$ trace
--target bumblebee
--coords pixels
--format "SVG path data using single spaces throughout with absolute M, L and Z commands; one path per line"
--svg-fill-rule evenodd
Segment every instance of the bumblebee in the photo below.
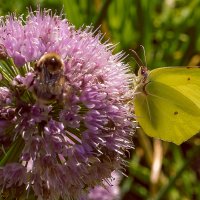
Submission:
M 40 102 L 44 103 L 48 103 L 60 98 L 63 92 L 63 87 L 65 82 L 65 78 L 63 74 L 64 67 L 64 63 L 62 59 L 58 54 L 54 53 L 45 53 L 36 63 L 34 69 L 36 76 L 34 80 L 33 87 L 33 93 L 35 98 Z

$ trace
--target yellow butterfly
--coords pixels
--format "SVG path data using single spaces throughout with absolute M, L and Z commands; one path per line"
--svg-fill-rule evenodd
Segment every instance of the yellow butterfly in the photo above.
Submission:
M 148 72 L 147 68 L 142 66 L 138 73 L 137 82 L 134 99 L 133 100 L 136 118 L 142 128 L 143 128 L 144 132 L 150 136 L 174 143 L 178 145 L 187 140 L 200 131 L 200 67 L 170 67 L 158 68 Z

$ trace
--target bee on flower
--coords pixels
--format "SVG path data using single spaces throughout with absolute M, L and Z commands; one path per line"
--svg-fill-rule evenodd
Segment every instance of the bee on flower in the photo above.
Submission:
M 0 56 L 0 141 L 2 147 L 0 153 L 1 158 L 0 177 L 1 196 L 11 199 L 24 197 L 40 199 L 66 199 L 71 198 L 80 199 L 87 195 L 90 189 L 109 179 L 113 170 L 122 170 L 124 166 L 125 152 L 133 147 L 132 138 L 135 126 L 130 119 L 131 109 L 125 99 L 129 90 L 129 80 L 131 76 L 128 72 L 128 66 L 122 62 L 120 54 L 113 55 L 110 49 L 110 44 L 101 44 L 100 35 L 94 36 L 91 28 L 77 30 L 64 19 L 59 16 L 52 15 L 50 11 L 37 10 L 36 12 L 30 12 L 25 21 L 12 15 L 1 19 L 0 26 L 0 43 L 1 47 L 0 54 L 5 56 Z

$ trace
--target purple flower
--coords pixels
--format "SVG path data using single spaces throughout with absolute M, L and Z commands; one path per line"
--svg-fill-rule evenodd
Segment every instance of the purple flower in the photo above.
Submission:
M 135 126 L 131 121 L 132 109 L 128 103 L 130 75 L 128 73 L 128 66 L 121 61 L 122 53 L 112 55 L 112 45 L 107 43 L 101 43 L 101 34 L 94 35 L 90 28 L 75 30 L 73 26 L 59 16 L 52 15 L 51 11 L 38 11 L 34 13 L 30 12 L 25 21 L 22 17 L 9 16 L 1 18 L 0 35 L 1 55 L 0 67 L 0 138 L 2 149 L 0 153 L 2 157 L 0 171 L 0 188 L 3 195 L 9 195 L 10 199 L 23 196 L 41 199 L 66 199 L 70 198 L 81 199 L 92 188 L 110 179 L 112 170 L 123 170 L 125 163 L 125 152 L 133 147 L 132 136 Z
M 91 190 L 90 191 L 87 198 L 90 200 L 119 200 L 120 198 L 120 189 L 119 185 L 121 178 L 120 174 L 114 171 L 113 173 L 112 171 L 112 178 L 110 182 L 106 182 L 105 181 L 104 186 L 97 186 Z

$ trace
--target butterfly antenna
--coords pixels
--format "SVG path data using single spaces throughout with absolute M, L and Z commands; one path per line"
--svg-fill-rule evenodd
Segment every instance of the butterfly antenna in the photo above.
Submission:
M 146 56 L 145 49 L 143 45 L 140 45 L 140 46 L 143 50 L 145 63 L 145 66 L 147 66 Z
M 135 51 L 131 49 L 131 50 L 133 53 L 133 54 L 135 61 L 139 67 L 144 66 L 143 62 L 142 61 L 139 57 L 137 53 L 135 52 L 137 51 Z

